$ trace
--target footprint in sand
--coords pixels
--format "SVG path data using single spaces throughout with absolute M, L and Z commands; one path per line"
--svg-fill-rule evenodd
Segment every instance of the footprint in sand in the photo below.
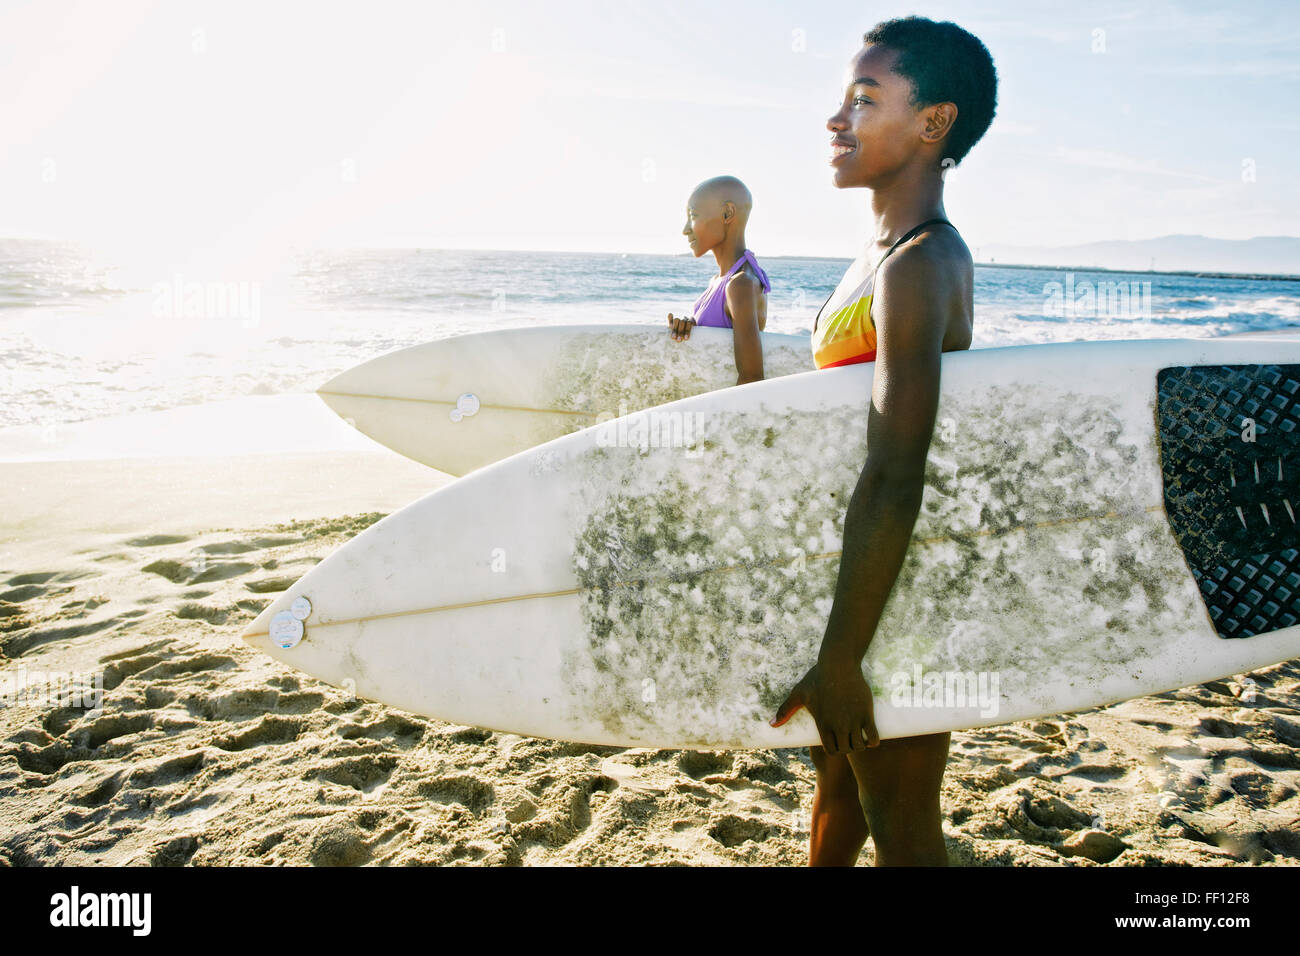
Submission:
M 190 562 L 184 562 L 168 559 L 164 559 L 152 562 L 141 569 L 145 572 L 160 575 L 173 583 L 190 585 L 224 580 L 244 574 L 255 569 L 256 565 L 247 562 L 235 561 L 216 561 L 200 557 Z
M 305 728 L 305 723 L 300 719 L 267 715 L 255 725 L 241 732 L 224 735 L 213 740 L 211 745 L 229 752 L 237 752 L 264 746 L 290 743 L 296 741 Z
M 299 578 L 294 576 L 274 576 L 245 582 L 245 587 L 250 591 L 258 594 L 283 592 L 293 585 Z
M 154 547 L 182 543 L 191 539 L 187 536 L 171 534 L 156 534 L 132 538 L 125 540 L 125 544 L 131 547 Z
M 387 783 L 399 763 L 399 757 L 391 754 L 376 753 L 323 760 L 303 774 L 303 780 L 318 780 L 353 789 L 363 793 L 370 793 L 380 786 Z

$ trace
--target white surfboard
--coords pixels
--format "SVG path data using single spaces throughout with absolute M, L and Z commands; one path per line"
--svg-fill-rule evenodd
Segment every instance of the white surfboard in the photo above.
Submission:
M 579 325 L 500 330 L 452 337 L 385 354 L 338 375 L 317 391 L 332 409 L 366 435 L 411 459 L 458 476 L 526 449 L 623 414 L 734 385 L 737 377 L 731 329 L 694 328 L 686 342 L 673 341 L 666 326 L 620 325 Z M 765 379 L 814 369 L 808 337 L 762 332 Z
M 866 417 L 874 365 L 859 365 L 723 389 L 572 434 L 480 470 L 388 516 L 344 545 L 273 602 L 243 635 L 252 645 L 307 673 L 410 712 L 501 731 L 609 745 L 712 749 L 811 745 L 819 738 L 806 711 L 777 730 L 767 720 L 818 654 L 837 574 L 845 508 L 865 458 Z M 1027 346 L 947 354 L 922 506 L 908 555 L 864 664 L 883 738 L 969 728 L 1083 709 L 1211 680 L 1300 656 L 1300 554 L 1295 522 L 1300 501 L 1300 343 L 1173 340 Z

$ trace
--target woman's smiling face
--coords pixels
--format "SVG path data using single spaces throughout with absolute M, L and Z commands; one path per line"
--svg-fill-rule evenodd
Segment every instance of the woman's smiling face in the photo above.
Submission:
M 832 133 L 830 162 L 833 172 L 833 183 L 838 188 L 873 187 L 884 182 L 890 174 L 903 166 L 915 151 L 918 137 L 926 126 L 924 111 L 912 107 L 912 83 L 893 69 L 898 55 L 895 50 L 879 45 L 867 45 L 853 57 L 845 74 L 845 93 L 839 109 L 826 123 Z

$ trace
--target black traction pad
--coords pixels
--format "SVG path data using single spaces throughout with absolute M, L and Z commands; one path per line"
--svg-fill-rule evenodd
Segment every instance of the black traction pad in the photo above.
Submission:
M 1216 631 L 1223 638 L 1244 638 L 1300 624 L 1300 365 L 1237 365 L 1164 368 L 1157 373 L 1157 416 L 1165 507 L 1169 522 L 1196 581 Z

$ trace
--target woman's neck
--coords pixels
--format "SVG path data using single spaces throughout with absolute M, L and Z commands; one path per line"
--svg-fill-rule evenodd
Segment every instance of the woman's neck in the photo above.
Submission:
M 726 274 L 743 256 L 747 248 L 743 233 L 735 237 L 730 237 L 713 250 L 720 275 Z
M 875 228 L 874 245 L 887 247 L 918 224 L 936 218 L 947 218 L 943 204 L 943 180 L 941 175 L 931 172 L 909 176 L 872 190 L 871 202 Z

